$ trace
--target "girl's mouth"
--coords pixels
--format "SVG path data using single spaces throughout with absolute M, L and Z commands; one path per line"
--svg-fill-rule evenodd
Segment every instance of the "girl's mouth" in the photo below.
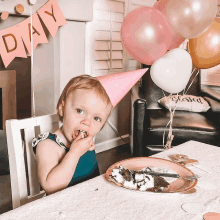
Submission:
M 87 132 L 82 130 L 80 130 L 78 131 L 82 133 L 82 138 L 85 138 L 87 136 Z
M 73 135 L 73 139 L 77 139 L 75 138 L 79 135 L 80 131 L 82 134 L 82 138 L 88 137 L 87 136 L 87 132 L 83 130 L 78 130 L 74 131 Z

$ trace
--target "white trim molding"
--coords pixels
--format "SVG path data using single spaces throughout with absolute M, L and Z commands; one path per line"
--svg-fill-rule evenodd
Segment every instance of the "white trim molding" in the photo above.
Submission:
M 95 148 L 95 152 L 98 153 L 108 150 L 110 150 L 111 149 L 119 146 L 125 144 L 124 141 L 128 144 L 130 143 L 130 135 L 128 134 L 122 136 L 123 140 L 119 137 L 108 140 L 100 143 L 96 144 Z

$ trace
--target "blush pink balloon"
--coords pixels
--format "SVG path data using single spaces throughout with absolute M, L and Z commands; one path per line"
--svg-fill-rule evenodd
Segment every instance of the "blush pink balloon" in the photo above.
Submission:
M 183 42 L 186 39 L 182 37 L 172 30 L 172 27 L 171 29 L 171 40 L 170 45 L 168 49 L 169 50 L 179 47 Z M 164 15 L 167 19 L 167 4 L 169 0 L 160 0 L 156 2 L 153 7 L 155 8 L 164 14 Z
M 186 0 L 182 1 L 178 0 L 169 0 L 167 4 L 167 19 L 169 23 L 171 28 L 178 34 L 187 39 L 190 39 L 195 38 L 199 36 L 207 30 L 213 22 L 216 16 L 218 7 L 218 3 L 217 0 Z
M 142 63 L 147 65 L 151 65 L 156 60 L 165 54 L 170 44 L 171 36 L 171 29 L 165 17 L 161 12 L 156 9 L 152 7 L 142 7 L 129 12 L 125 18 L 122 24 L 121 31 L 121 38 L 122 44 L 125 49 L 133 58 Z

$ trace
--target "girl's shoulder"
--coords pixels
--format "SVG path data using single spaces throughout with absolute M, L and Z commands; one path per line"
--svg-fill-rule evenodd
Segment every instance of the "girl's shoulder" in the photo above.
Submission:
M 61 150 L 62 149 L 64 149 L 67 153 L 67 149 L 66 147 L 61 141 L 59 137 L 55 134 L 53 134 L 49 132 L 46 132 L 42 134 L 39 134 L 37 138 L 33 138 L 32 141 L 32 145 L 34 153 L 36 154 L 36 150 L 39 144 L 42 148 L 42 146 L 46 145 L 47 150 L 50 150 L 48 149 L 52 147 L 51 146 Z
M 40 134 L 36 137 L 38 138 L 33 138 L 32 141 L 32 146 L 33 148 L 37 146 L 40 142 L 46 139 L 48 139 L 51 133 L 50 132 L 46 132 L 42 134 Z

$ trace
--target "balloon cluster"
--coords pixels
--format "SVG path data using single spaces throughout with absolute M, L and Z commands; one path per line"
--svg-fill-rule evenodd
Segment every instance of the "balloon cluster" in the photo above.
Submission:
M 220 62 L 220 18 L 216 18 L 217 10 L 217 0 L 160 0 L 155 3 L 153 7 L 141 7 L 130 12 L 125 18 L 122 24 L 121 31 L 121 38 L 122 44 L 125 49 L 133 58 L 142 63 L 148 65 L 152 65 L 150 73 L 154 83 L 164 90 L 171 93 L 177 93 L 183 90 L 187 84 L 191 74 L 192 68 L 192 63 L 198 68 L 209 68 L 219 64 Z M 188 50 L 177 48 L 183 43 L 185 39 L 190 39 L 187 46 Z

